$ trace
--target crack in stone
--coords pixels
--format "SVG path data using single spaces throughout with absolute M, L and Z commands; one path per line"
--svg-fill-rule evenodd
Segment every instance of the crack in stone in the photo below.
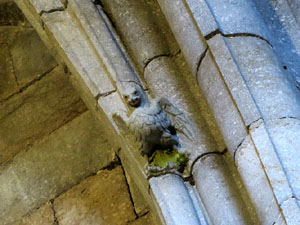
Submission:
M 209 47 L 206 47 L 205 51 L 202 53 L 199 59 L 196 70 L 196 78 L 198 73 L 198 72 L 202 63 L 202 62 L 204 59 L 208 51 Z
M 113 90 L 108 92 L 102 93 L 98 93 L 95 97 L 96 101 L 98 101 L 101 97 L 105 97 L 111 95 L 111 94 L 116 92 L 118 90 L 115 89 Z
M 54 205 L 54 199 L 51 199 L 50 201 L 52 212 L 53 210 L 53 215 L 54 221 L 53 225 L 59 225 L 59 222 L 56 215 L 56 211 Z
M 152 57 L 151 58 L 146 60 L 144 64 L 143 73 L 144 75 L 144 72 L 147 66 L 154 60 L 161 57 L 174 57 L 178 56 L 181 52 L 181 50 L 180 48 L 177 52 L 173 53 L 162 54 L 156 55 Z
M 233 160 L 235 165 L 236 165 L 236 155 L 240 147 L 243 143 L 245 140 L 247 136 L 244 138 L 243 139 L 240 143 L 239 143 L 234 152 Z
M 291 199 L 295 199 L 295 200 L 300 202 L 300 200 L 295 197 L 296 196 L 290 196 L 292 197 L 288 197 L 286 200 L 282 201 L 283 202 L 279 204 L 280 207 L 286 202 L 290 200 Z
M 261 36 L 256 34 L 243 32 L 239 33 L 235 33 L 227 34 L 222 33 L 218 28 L 217 30 L 215 30 L 208 34 L 204 37 L 207 41 L 208 40 L 215 36 L 215 35 L 220 34 L 224 37 L 230 38 L 233 37 L 254 37 L 264 41 L 272 47 L 273 47 L 269 40 L 268 40 Z
M 34 79 L 26 84 L 22 87 L 16 92 L 3 99 L 0 99 L 0 103 L 2 103 L 23 92 L 31 86 L 43 79 L 44 77 L 50 73 L 57 67 L 59 66 L 57 65 L 56 65 L 50 69 L 42 74 L 38 76 Z
M 16 73 L 15 67 L 12 55 L 10 49 L 8 48 L 8 44 L 4 44 L 7 46 L 8 52 L 10 59 L 10 60 L 12 67 L 15 80 L 15 81 L 16 82 L 18 89 L 20 85 L 19 84 L 18 79 Z
M 132 194 L 131 192 L 129 183 L 126 176 L 126 172 L 122 164 L 122 162 L 119 156 L 118 155 L 117 153 L 116 156 L 116 157 L 120 163 L 124 177 L 128 192 L 130 200 L 132 204 L 134 213 L 136 217 L 135 219 L 139 218 L 138 214 L 137 214 L 135 205 Z
M 41 16 L 44 14 L 49 14 L 54 12 L 63 11 L 65 10 L 65 7 L 60 7 L 56 8 L 48 10 L 43 10 L 38 14 Z

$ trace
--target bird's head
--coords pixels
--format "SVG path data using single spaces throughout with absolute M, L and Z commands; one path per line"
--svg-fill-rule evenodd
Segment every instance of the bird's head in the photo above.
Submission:
M 144 100 L 144 96 L 143 92 L 141 88 L 136 86 L 130 86 L 132 87 L 128 87 L 123 95 L 123 96 L 126 101 L 131 107 L 135 107 L 136 108 L 141 106 Z

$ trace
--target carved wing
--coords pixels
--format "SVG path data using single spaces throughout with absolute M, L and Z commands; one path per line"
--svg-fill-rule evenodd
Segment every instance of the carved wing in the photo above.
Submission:
M 185 117 L 184 113 L 174 106 L 170 101 L 165 98 L 160 98 L 158 102 L 159 104 L 165 111 L 168 115 L 170 119 L 172 124 L 175 128 L 177 132 L 181 133 L 186 136 L 189 140 L 193 141 L 194 139 L 193 135 L 193 131 L 190 125 L 190 121 Z

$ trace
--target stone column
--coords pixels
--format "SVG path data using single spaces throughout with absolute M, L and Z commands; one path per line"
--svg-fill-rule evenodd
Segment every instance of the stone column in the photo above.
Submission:
M 299 157 L 299 132 L 295 130 L 299 123 L 299 98 L 290 80 L 291 76 L 284 72 L 270 43 L 268 30 L 255 7 L 253 1 L 204 1 L 182 0 L 175 1 L 159 0 L 160 5 L 199 85 L 202 89 L 218 123 L 227 146 L 230 151 L 255 208 L 261 224 L 280 223 L 295 224 L 299 223 L 297 200 L 299 185 L 295 175 L 299 173 L 299 165 L 296 161 Z M 207 49 L 201 52 L 197 50 L 203 46 Z M 187 29 L 190 35 L 185 37 Z

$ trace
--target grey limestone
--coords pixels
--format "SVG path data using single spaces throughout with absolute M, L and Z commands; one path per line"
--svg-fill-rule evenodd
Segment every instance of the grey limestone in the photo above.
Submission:
M 130 54 L 133 58 L 137 65 L 140 71 L 143 71 L 144 65 L 150 61 L 154 57 L 161 55 L 167 55 L 171 53 L 165 40 L 161 38 L 161 34 L 163 34 L 159 29 L 159 25 L 156 25 L 155 18 L 146 0 L 117 0 L 113 1 L 109 0 L 102 1 L 104 6 L 104 10 L 110 15 L 114 23 L 117 25 L 118 29 L 117 30 L 121 32 L 121 37 L 127 46 L 130 46 L 129 50 Z
M 288 3 L 290 7 L 292 12 L 298 23 L 299 25 L 300 23 L 300 16 L 298 12 L 299 12 L 300 6 L 300 2 L 296 0 L 287 0 Z
M 66 57 L 66 60 L 70 62 L 72 66 L 76 66 L 75 70 L 83 79 L 93 95 L 96 96 L 99 94 L 104 94 L 114 90 L 114 87 L 109 77 L 109 73 L 103 65 L 98 59 L 93 49 L 90 45 L 84 33 L 74 19 L 69 13 L 64 11 L 65 12 L 54 12 L 50 14 L 43 14 L 42 17 L 50 33 L 49 35 L 53 35 L 59 45 L 63 50 Z
M 260 36 L 268 40 L 268 35 L 266 27 L 264 23 L 253 2 L 248 0 L 226 0 L 222 1 L 218 0 L 207 0 L 206 2 L 217 24 L 220 31 L 225 34 L 248 33 Z
M 221 35 L 217 35 L 207 41 L 210 48 L 214 59 L 219 69 L 222 76 L 223 77 L 219 79 L 224 79 L 225 83 L 229 90 L 242 116 L 246 126 L 250 125 L 253 122 L 259 119 L 260 115 L 256 105 L 250 92 L 243 78 L 243 76 L 239 70 L 239 68 L 236 64 L 226 43 Z
M 300 200 L 300 180 L 299 176 L 300 170 L 300 165 L 299 161 L 300 155 L 300 141 L 299 137 L 300 127 L 300 120 L 292 118 L 284 118 L 272 122 L 272 124 L 268 126 L 268 129 L 274 145 L 276 149 L 275 150 L 280 160 L 280 162 L 285 171 L 288 180 L 293 192 L 293 196 Z
M 294 198 L 290 198 L 281 204 L 282 211 L 285 217 L 286 223 L 288 225 L 292 225 L 299 224 L 300 222 L 299 211 L 299 207 L 297 204 L 297 200 Z
M 247 131 L 243 120 L 234 102 L 224 81 L 221 77 L 222 76 L 219 71 L 217 66 L 209 50 L 201 63 L 197 76 L 197 80 L 199 85 L 202 89 L 209 105 L 213 111 L 216 121 L 219 126 L 224 138 L 227 147 L 233 155 L 237 147 L 243 140 L 247 136 Z
M 260 159 L 263 165 L 273 190 L 275 196 L 277 200 L 278 204 L 280 204 L 292 195 L 292 191 L 286 176 L 285 172 L 279 159 L 271 139 L 267 130 L 262 120 L 260 120 L 250 126 L 250 134 Z
M 232 182 L 232 178 L 228 168 L 222 156 L 215 154 L 210 154 L 199 159 L 196 163 L 194 167 L 193 174 L 198 192 L 210 219 L 213 224 L 223 225 L 232 224 L 254 224 L 247 211 L 245 204 L 242 200 L 239 192 L 234 182 Z
M 216 144 L 213 139 L 211 133 L 206 128 L 207 126 L 203 118 L 199 113 L 199 109 L 195 103 L 191 92 L 186 88 L 185 82 L 180 76 L 179 71 L 174 62 L 172 58 L 168 57 L 162 57 L 155 59 L 150 63 L 149 63 L 145 70 L 144 77 L 153 94 L 156 96 L 164 97 L 168 99 L 171 103 L 181 111 L 182 111 L 190 122 L 189 121 L 188 127 L 189 125 L 194 134 L 194 143 L 189 140 L 183 134 L 178 134 L 182 148 L 187 150 L 191 154 L 190 156 L 191 162 L 195 158 L 202 153 L 216 150 Z
M 194 75 L 197 73 L 198 65 L 201 55 L 205 51 L 206 45 L 205 47 L 205 42 L 203 37 L 198 31 L 197 27 L 194 22 L 192 17 L 182 0 L 158 0 L 159 3 L 165 15 L 174 34 L 176 39 L 185 55 L 186 59 L 189 64 L 191 70 Z
M 91 3 L 81 0 L 73 0 L 69 1 L 69 5 L 68 9 L 76 14 L 76 16 L 80 21 L 81 25 L 84 27 L 89 38 L 92 42 L 100 57 L 105 66 L 115 81 L 134 81 L 139 83 L 136 73 L 134 69 L 131 65 L 129 61 L 128 57 L 124 51 L 124 47 L 121 46 L 121 42 L 111 26 L 110 22 L 100 7 L 96 9 L 96 6 Z
M 104 133 L 105 131 L 103 127 L 93 119 L 91 113 L 87 112 L 72 121 L 43 139 L 43 141 L 35 145 L 30 149 L 17 155 L 9 165 L 1 169 L 0 174 L 0 197 L 1 201 L 0 210 L 0 223 L 5 224 L 18 219 L 33 209 L 37 208 L 79 182 L 86 177 L 97 172 L 101 168 L 108 166 L 115 156 L 114 151 L 118 147 L 108 140 Z
M 271 46 L 264 41 L 253 37 L 237 37 L 225 39 L 239 68 L 241 73 L 244 78 L 249 89 L 262 116 L 266 123 L 273 119 L 285 117 L 296 117 L 300 118 L 300 102 L 292 87 L 289 79 L 282 70 L 276 57 L 275 56 Z
M 29 0 L 29 1 L 34 7 L 38 13 L 39 14 L 41 14 L 45 12 L 49 12 L 55 10 L 60 10 L 64 9 L 64 6 L 60 0 Z
M 218 26 L 205 0 L 186 0 L 186 4 L 187 4 L 200 30 L 202 35 L 205 36 L 218 29 Z
M 274 195 L 272 187 L 270 184 L 266 173 L 264 170 L 264 166 L 261 162 L 259 156 L 251 139 L 249 135 L 247 137 L 238 149 L 235 155 L 235 163 L 242 179 L 245 187 L 254 207 L 259 219 L 260 224 L 272 224 L 276 221 L 279 214 L 281 213 L 277 200 Z M 275 182 L 272 179 L 271 184 Z
M 149 181 L 151 188 L 160 207 L 164 216 L 165 221 L 167 225 L 183 225 L 187 224 L 192 225 L 196 225 L 200 224 L 200 219 L 193 205 L 192 199 L 190 198 L 188 190 L 182 181 L 178 176 L 169 174 L 163 176 L 151 178 Z

